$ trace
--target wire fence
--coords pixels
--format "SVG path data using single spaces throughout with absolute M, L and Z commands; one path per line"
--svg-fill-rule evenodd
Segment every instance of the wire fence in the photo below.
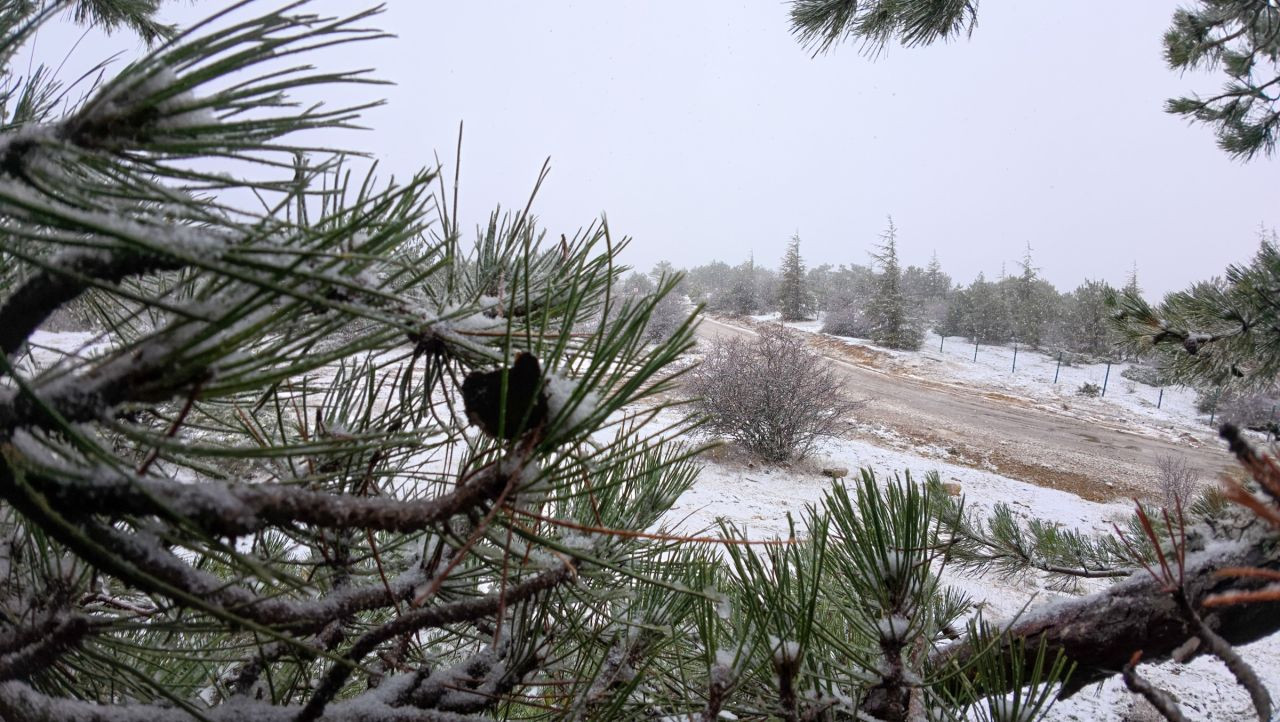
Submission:
M 926 355 L 941 359 L 964 361 L 993 372 L 993 376 L 1015 377 L 1019 379 L 1072 389 L 1079 393 L 1104 397 L 1118 392 L 1121 386 L 1125 391 L 1150 397 L 1149 402 L 1158 408 L 1164 405 L 1165 389 L 1122 378 L 1121 373 L 1130 364 L 1114 362 L 1087 364 L 1072 363 L 1072 353 L 1060 350 L 1032 349 L 1017 343 L 1007 346 L 976 343 L 962 337 L 941 337 L 931 333 L 921 351 Z

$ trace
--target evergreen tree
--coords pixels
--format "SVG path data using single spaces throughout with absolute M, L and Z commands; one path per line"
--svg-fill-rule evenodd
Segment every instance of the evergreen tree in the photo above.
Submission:
M 832 289 L 828 303 L 829 307 L 823 319 L 822 332 L 834 335 L 869 339 L 873 333 L 868 311 L 876 294 L 877 276 L 869 267 L 853 264 L 847 266 L 842 265 L 832 276 Z
M 933 300 L 945 300 L 951 289 L 951 278 L 943 271 L 935 250 L 931 256 L 930 261 L 925 270 L 925 288 L 926 298 Z
M 1034 347 L 1039 347 L 1044 343 L 1049 327 L 1053 324 L 1056 311 L 1060 304 L 1059 295 L 1052 285 L 1040 279 L 1032 262 L 1031 247 L 1029 242 L 1020 265 L 1022 273 L 1012 281 L 1012 287 L 1010 310 L 1014 338 L 1021 343 Z
M 822 314 L 828 311 L 837 289 L 836 270 L 831 264 L 822 264 L 816 267 L 810 268 L 806 276 L 806 283 L 810 291 L 813 302 L 813 309 L 816 314 Z
M 733 269 L 731 285 L 721 304 L 716 306 L 720 309 L 734 315 L 744 316 L 754 314 L 760 309 L 759 279 L 752 255 L 748 260 Z
M 800 239 L 797 233 L 790 241 L 781 263 L 777 298 L 783 321 L 798 321 L 807 319 L 813 305 L 812 298 L 808 285 L 803 262 L 800 252 Z
M 1013 331 L 1002 285 L 986 281 L 984 274 L 979 273 L 978 277 L 967 287 L 957 292 L 947 314 L 944 329 L 947 335 L 963 336 L 984 344 L 1004 344 L 1011 340 Z
M 1137 296 L 1141 296 L 1142 290 L 1138 281 L 1138 269 L 1136 260 L 1132 265 L 1129 273 L 1126 279 L 1125 285 L 1122 289 L 1124 293 Z
M 702 303 L 715 310 L 721 310 L 723 300 L 732 284 L 733 274 L 733 268 L 726 263 L 719 261 L 714 261 L 707 264 L 690 268 L 685 275 L 684 282 L 691 300 L 698 303 Z
M 876 343 L 890 348 L 917 350 L 923 338 L 923 333 L 913 309 L 909 308 L 902 286 L 902 272 L 899 264 L 896 247 L 897 230 L 890 216 L 886 229 L 880 236 L 881 242 L 872 256 L 878 267 L 875 295 L 866 310 L 871 329 L 871 339 Z
M 1110 318 L 1112 314 L 1107 304 L 1108 299 L 1116 292 L 1106 281 L 1087 280 L 1067 296 L 1059 332 L 1060 344 L 1068 350 L 1097 357 L 1104 357 L 1113 355 L 1118 339 L 1111 327 Z

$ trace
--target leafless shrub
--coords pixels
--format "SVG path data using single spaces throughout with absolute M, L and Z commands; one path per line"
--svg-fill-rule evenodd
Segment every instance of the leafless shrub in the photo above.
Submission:
M 1217 414 L 1222 421 L 1253 430 L 1270 432 L 1276 420 L 1276 411 L 1278 400 L 1273 394 L 1225 394 L 1216 402 Z
M 1156 461 L 1157 479 L 1161 492 L 1164 507 L 1171 510 L 1177 507 L 1177 500 L 1181 500 L 1183 508 L 1188 506 L 1197 489 L 1197 474 L 1195 469 L 1191 467 L 1184 457 L 1169 455 L 1159 457 Z
M 820 438 L 834 435 L 841 420 L 859 408 L 863 403 L 845 399 L 839 380 L 828 363 L 808 349 L 800 336 L 779 326 L 763 327 L 754 341 L 720 338 L 708 344 L 704 361 L 690 373 L 688 385 L 698 410 L 708 417 L 709 428 L 714 432 L 733 439 L 750 451 L 769 461 L 780 462 L 806 457 Z

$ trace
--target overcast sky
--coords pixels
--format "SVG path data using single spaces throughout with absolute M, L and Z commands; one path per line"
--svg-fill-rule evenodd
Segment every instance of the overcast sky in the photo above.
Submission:
M 606 212 L 613 231 L 635 238 L 625 260 L 643 269 L 664 258 L 685 267 L 718 259 L 737 264 L 753 252 L 757 261 L 775 266 L 790 235 L 799 231 L 807 263 L 865 263 L 888 214 L 896 221 L 903 261 L 923 265 L 935 249 L 944 268 L 960 283 L 1015 267 L 1028 241 L 1043 275 L 1065 291 L 1087 277 L 1122 283 L 1134 261 L 1149 296 L 1180 288 L 1252 255 L 1258 224 L 1280 225 L 1276 161 L 1234 162 L 1216 148 L 1211 131 L 1163 113 L 1163 99 L 1193 89 L 1216 90 L 1216 76 L 1177 76 L 1162 64 L 1160 39 L 1177 2 L 1092 0 L 1052 3 L 984 0 L 972 39 L 921 49 L 893 48 L 873 62 L 848 45 L 814 59 L 789 34 L 785 2 L 679 2 L 416 2 L 391 0 L 387 13 L 374 21 L 399 35 L 325 60 L 372 68 L 397 85 L 380 89 L 390 104 L 366 115 L 374 131 L 344 140 L 376 154 L 387 171 L 403 177 L 439 155 L 451 163 L 458 122 L 465 121 L 462 181 L 462 218 L 476 223 L 497 203 L 522 206 L 544 158 L 551 157 L 552 174 L 535 207 L 550 233 L 570 232 Z M 135 42 L 91 37 L 74 52 L 87 63 L 113 48 L 137 49 Z M 195 18 L 219 3 L 172 4 L 173 18 Z M 55 27 L 41 43 L 68 43 Z

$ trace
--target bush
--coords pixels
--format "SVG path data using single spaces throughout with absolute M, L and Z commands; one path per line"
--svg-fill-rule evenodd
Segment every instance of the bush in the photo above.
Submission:
M 653 343 L 660 343 L 667 340 L 686 321 L 690 314 L 690 310 L 686 297 L 673 291 L 667 293 L 657 302 L 648 318 L 643 336 L 646 341 Z
M 1215 413 L 1220 400 L 1221 392 L 1216 389 L 1197 389 L 1195 403 L 1195 408 L 1198 413 L 1205 414 Z
M 1263 394 L 1250 394 L 1246 395 L 1230 394 L 1219 399 L 1217 408 L 1222 421 L 1255 430 L 1268 430 L 1274 420 L 1277 399 L 1272 396 Z
M 1086 382 L 1077 389 L 1077 395 L 1089 397 L 1099 397 L 1101 392 L 1101 387 L 1092 383 Z
M 822 357 L 807 348 L 802 337 L 779 326 L 767 326 L 752 343 L 739 338 L 719 338 L 710 343 L 704 361 L 691 372 L 688 383 L 690 393 L 696 397 L 695 405 L 708 419 L 709 428 L 714 432 L 733 439 L 767 461 L 780 462 L 806 457 L 820 438 L 834 435 L 840 421 L 862 405 L 845 399 L 835 371 Z
M 1274 411 L 1280 402 L 1275 396 L 1269 394 L 1243 393 L 1218 389 L 1201 389 L 1197 391 L 1196 408 L 1200 414 L 1214 414 L 1220 422 L 1230 423 L 1249 429 L 1261 431 L 1270 431 L 1275 420 Z
M 1122 377 L 1148 386 L 1157 387 L 1168 385 L 1167 380 L 1157 367 L 1135 364 L 1127 367 L 1121 373 Z
M 1180 501 L 1183 508 L 1188 508 L 1198 487 L 1196 470 L 1190 466 L 1184 457 L 1170 455 L 1159 457 L 1156 462 L 1157 478 L 1161 491 L 1164 508 L 1171 510 L 1176 509 Z
M 838 336 L 867 339 L 871 337 L 873 329 L 872 324 L 861 305 L 850 304 L 830 311 L 824 315 L 821 332 Z

